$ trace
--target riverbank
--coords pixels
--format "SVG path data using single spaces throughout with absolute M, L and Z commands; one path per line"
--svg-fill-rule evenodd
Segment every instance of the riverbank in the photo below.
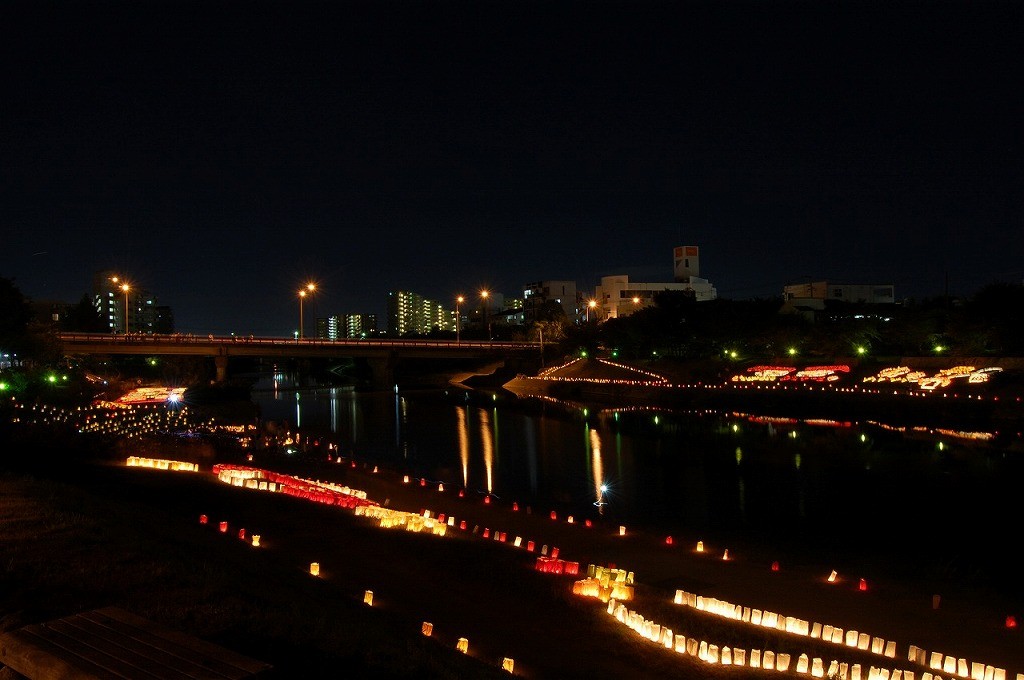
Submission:
M 669 651 L 616 622 L 599 600 L 571 594 L 576 576 L 540 573 L 534 569 L 540 552 L 558 547 L 562 560 L 622 568 L 635 574 L 635 597 L 627 606 L 680 633 L 731 647 L 842 658 L 869 666 L 904 667 L 909 644 L 1009 669 L 1009 678 L 1024 668 L 1024 649 L 1017 630 L 1006 628 L 1007 603 L 995 595 L 954 581 L 891 580 L 885 573 L 850 573 L 841 565 L 797 560 L 787 555 L 748 552 L 744 546 L 720 544 L 714 537 L 677 534 L 672 540 L 634 528 L 569 522 L 567 517 L 443 489 L 348 461 L 290 465 L 257 457 L 250 465 L 346 485 L 389 508 L 453 517 L 446 537 L 383 529 L 340 508 L 221 483 L 205 467 L 195 474 L 126 467 L 115 459 L 66 460 L 60 469 L 45 465 L 0 477 L 0 557 L 3 563 L 0 629 L 6 630 L 112 604 L 275 665 L 275 678 L 311 677 L 344 673 L 352 677 L 432 678 L 507 677 L 499 668 L 505 658 L 514 659 L 516 676 L 534 678 L 763 677 L 764 671 L 710 665 L 694 656 Z M 726 620 L 671 603 L 676 589 L 860 632 L 899 643 L 898 660 Z M 454 651 L 459 637 L 468 639 L 469 654 Z M 424 621 L 434 624 L 430 639 L 420 633 Z M 309 576 L 309 563 L 319 562 L 320 577 Z M 364 604 L 366 590 L 373 590 L 373 607 Z M 248 539 L 259 533 L 259 549 Z

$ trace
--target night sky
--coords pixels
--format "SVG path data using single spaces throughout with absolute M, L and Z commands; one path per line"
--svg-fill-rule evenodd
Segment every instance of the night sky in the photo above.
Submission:
M 855 283 L 893 283 L 898 299 L 970 294 L 988 282 L 1024 280 L 1024 174 L 1022 162 L 1024 2 L 558 2 L 496 1 L 372 2 L 56 2 L 8 0 L 0 5 L 0 211 L 0 272 L 34 300 L 79 301 L 96 269 L 115 269 L 172 307 L 180 332 L 288 335 L 298 326 L 298 288 L 309 279 L 321 287 L 305 310 L 310 315 L 384 313 L 388 290 L 409 289 L 447 304 L 485 288 L 513 297 L 531 280 L 574 279 L 588 292 L 607 274 L 627 274 L 638 282 L 672 281 L 672 247 L 700 245 L 702 273 L 725 299 L 779 296 L 786 283 L 824 279 Z

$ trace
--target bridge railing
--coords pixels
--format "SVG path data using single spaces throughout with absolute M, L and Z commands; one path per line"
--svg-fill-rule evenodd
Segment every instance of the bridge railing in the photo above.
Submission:
M 405 349 L 430 347 L 452 349 L 458 348 L 475 349 L 535 350 L 540 347 L 539 342 L 412 339 L 395 339 L 379 338 L 357 339 L 293 338 L 286 337 L 201 335 L 189 333 L 157 334 L 136 333 L 122 334 L 105 334 L 64 332 L 59 334 L 60 340 L 65 343 L 136 344 L 243 344 L 269 346 L 340 347 L 349 346 Z

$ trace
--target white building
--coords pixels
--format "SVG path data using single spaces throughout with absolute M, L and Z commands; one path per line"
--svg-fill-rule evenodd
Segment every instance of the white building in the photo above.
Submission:
M 599 318 L 606 319 L 627 316 L 645 307 L 653 304 L 655 295 L 665 291 L 677 291 L 692 294 L 697 302 L 713 300 L 717 298 L 717 290 L 708 280 L 699 277 L 699 249 L 696 245 L 675 247 L 673 264 L 674 282 L 648 283 L 630 282 L 627 275 L 617 275 L 602 277 L 600 285 L 595 289 L 596 310 Z

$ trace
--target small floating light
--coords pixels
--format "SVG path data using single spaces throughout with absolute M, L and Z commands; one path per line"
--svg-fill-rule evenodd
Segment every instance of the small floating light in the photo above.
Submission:
M 311 562 L 309 570 L 311 575 L 315 576 L 319 576 L 320 570 L 320 564 L 317 562 Z
M 468 640 L 465 638 L 459 638 L 456 646 L 457 650 L 463 653 L 468 653 Z
M 837 579 L 838 573 L 834 570 L 833 569 L 827 579 L 829 583 L 835 583 Z
M 260 546 L 260 542 L 261 536 L 257 534 L 253 534 L 251 538 L 252 540 L 252 546 L 254 547 L 258 547 Z
M 364 593 L 363 601 L 367 606 L 372 606 L 373 602 L 373 590 L 366 590 Z

